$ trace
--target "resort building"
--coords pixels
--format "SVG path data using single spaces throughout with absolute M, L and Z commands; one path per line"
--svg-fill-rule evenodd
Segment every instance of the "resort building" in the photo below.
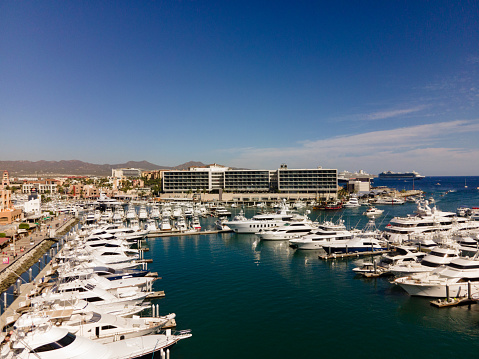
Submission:
M 32 193 L 32 190 L 36 190 L 37 193 L 42 194 L 48 193 L 53 194 L 57 193 L 58 181 L 54 179 L 47 179 L 45 180 L 41 180 L 27 181 L 22 184 L 22 193 L 24 194 L 28 194 Z
M 133 168 L 120 168 L 118 169 L 112 169 L 112 177 L 115 178 L 128 178 L 141 177 L 142 171 L 141 169 Z
M 314 169 L 288 169 L 286 165 L 282 165 L 280 169 L 277 172 L 277 181 L 274 185 L 280 193 L 284 192 L 301 193 L 314 193 L 321 194 L 336 193 L 338 185 L 337 176 L 337 170 L 333 169 L 324 169 L 320 168 Z
M 239 170 L 213 164 L 205 167 L 192 167 L 187 170 L 164 171 L 163 176 L 163 192 L 194 192 L 198 193 L 223 192 L 248 193 L 261 192 L 266 193 L 270 192 L 287 193 L 309 193 L 319 195 L 336 196 L 338 187 L 337 170 L 320 168 L 312 169 L 288 169 L 286 165 L 275 171 L 265 170 Z
M 269 192 L 271 183 L 271 171 L 267 170 L 229 170 L 224 172 L 224 190 L 230 192 Z

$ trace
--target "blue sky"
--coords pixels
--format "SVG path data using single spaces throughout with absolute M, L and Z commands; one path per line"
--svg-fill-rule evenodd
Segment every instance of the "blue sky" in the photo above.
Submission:
M 285 162 L 291 168 L 333 168 L 352 171 L 362 169 L 372 173 L 388 170 L 401 171 L 416 170 L 425 175 L 479 175 L 479 2 L 471 1 L 171 1 L 1 1 L 0 7 L 0 118 L 2 137 L 1 160 L 65 160 L 76 159 L 99 164 L 146 160 L 159 165 L 177 165 L 191 160 L 239 167 L 275 169 Z

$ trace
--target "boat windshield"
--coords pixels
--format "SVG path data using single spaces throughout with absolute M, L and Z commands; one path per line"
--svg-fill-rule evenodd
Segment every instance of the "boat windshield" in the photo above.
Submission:
M 49 351 L 53 350 L 60 349 L 67 346 L 73 342 L 76 338 L 76 337 L 73 333 L 68 333 L 66 336 L 57 341 L 46 344 L 31 350 L 30 353 L 36 353 Z

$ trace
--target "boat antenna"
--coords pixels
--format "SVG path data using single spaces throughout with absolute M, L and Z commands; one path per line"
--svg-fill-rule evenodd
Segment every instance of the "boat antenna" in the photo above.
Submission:
M 361 218 L 360 218 L 357 223 L 355 227 L 353 228 L 356 229 L 357 229 L 359 225 L 360 221 L 361 223 Z

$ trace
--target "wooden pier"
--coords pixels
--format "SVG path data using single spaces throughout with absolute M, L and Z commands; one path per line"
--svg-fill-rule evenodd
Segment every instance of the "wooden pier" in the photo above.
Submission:
M 149 300 L 161 298 L 165 297 L 165 292 L 163 291 L 155 291 L 146 296 L 146 299 Z
M 380 255 L 381 254 L 388 253 L 392 250 L 383 250 L 379 251 L 372 251 L 358 252 L 340 253 L 336 253 L 321 255 L 318 256 L 319 259 L 326 260 L 345 258 L 350 258 L 364 256 Z
M 460 298 L 453 298 L 441 300 L 442 299 L 435 300 L 430 302 L 431 305 L 435 307 L 440 308 L 458 306 L 473 304 L 477 304 L 477 300 L 472 299 L 467 297 L 462 297 Z

